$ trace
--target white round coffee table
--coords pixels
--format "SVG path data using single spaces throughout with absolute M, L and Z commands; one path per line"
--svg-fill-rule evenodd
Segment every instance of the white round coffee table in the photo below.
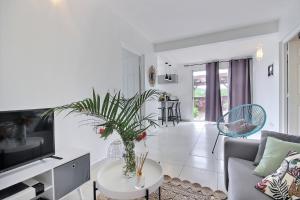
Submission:
M 143 170 L 143 174 L 145 178 L 145 186 L 141 189 L 135 189 L 135 177 L 127 179 L 122 173 L 123 164 L 121 160 L 114 160 L 106 159 L 101 161 L 99 165 L 99 170 L 97 174 L 97 179 L 94 183 L 94 200 L 96 200 L 96 190 L 97 190 L 106 197 L 114 199 L 134 199 L 144 197 L 149 200 L 149 194 L 154 192 L 158 190 L 160 200 L 160 187 L 163 182 L 163 171 L 161 165 L 157 162 L 150 159 L 146 159 Z

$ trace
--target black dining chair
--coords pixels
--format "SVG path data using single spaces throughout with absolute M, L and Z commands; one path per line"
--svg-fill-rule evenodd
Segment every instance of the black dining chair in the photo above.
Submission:
M 177 123 L 178 123 L 182 120 L 181 117 L 181 112 L 180 108 L 181 102 L 178 101 L 176 104 L 176 106 L 175 110 Z
M 172 121 L 173 123 L 173 125 L 175 125 L 176 115 L 175 116 L 176 112 L 174 114 L 174 103 L 169 104 L 168 107 L 169 108 L 166 108 L 166 104 L 165 102 L 161 102 L 161 107 L 157 108 L 161 111 L 161 122 L 163 126 L 164 122 L 166 122 L 166 113 L 165 113 L 167 109 L 167 113 L 168 121 Z
M 171 103 L 171 106 L 168 107 L 168 121 L 172 121 L 174 126 L 175 126 L 176 114 L 175 116 L 176 111 L 174 114 L 174 104 L 176 103 Z

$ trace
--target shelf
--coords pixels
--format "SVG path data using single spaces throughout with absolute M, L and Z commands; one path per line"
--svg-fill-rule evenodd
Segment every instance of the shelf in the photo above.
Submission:
M 38 195 L 34 198 L 31 200 L 35 200 L 41 197 L 47 198 L 51 200 L 52 198 L 53 187 L 52 185 L 48 185 L 46 186 L 45 187 L 44 192 Z

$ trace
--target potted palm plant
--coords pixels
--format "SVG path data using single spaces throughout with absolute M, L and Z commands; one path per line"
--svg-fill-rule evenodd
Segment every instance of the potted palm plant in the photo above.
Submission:
M 116 93 L 113 95 L 107 92 L 102 102 L 99 94 L 96 94 L 93 88 L 92 98 L 86 98 L 86 99 L 50 109 L 43 116 L 47 116 L 53 113 L 60 113 L 63 111 L 67 111 L 66 117 L 70 114 L 77 113 L 90 117 L 88 120 L 92 120 L 91 125 L 97 129 L 101 128 L 101 137 L 105 139 L 115 131 L 119 134 L 125 148 L 123 174 L 127 176 L 131 176 L 135 174 L 136 168 L 135 159 L 134 142 L 144 136 L 145 132 L 149 127 L 158 125 L 157 124 L 154 119 L 154 113 L 146 116 L 142 116 L 140 111 L 144 103 L 153 99 L 158 96 L 156 90 L 148 90 L 140 94 L 135 94 L 132 98 L 126 99 L 122 97 L 121 92 Z

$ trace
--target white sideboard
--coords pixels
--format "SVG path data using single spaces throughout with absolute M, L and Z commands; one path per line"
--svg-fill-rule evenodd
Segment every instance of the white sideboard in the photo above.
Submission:
M 55 156 L 63 158 L 61 160 L 52 158 L 46 158 L 42 160 L 36 161 L 18 168 L 6 172 L 0 173 L 0 190 L 1 190 L 16 184 L 32 178 L 44 184 L 44 192 L 34 199 L 36 199 L 39 197 L 43 197 L 52 200 L 57 200 L 61 198 L 70 192 L 76 189 L 81 185 L 86 182 L 90 179 L 90 156 L 89 152 L 83 150 L 77 149 L 64 149 L 64 150 L 56 152 Z

